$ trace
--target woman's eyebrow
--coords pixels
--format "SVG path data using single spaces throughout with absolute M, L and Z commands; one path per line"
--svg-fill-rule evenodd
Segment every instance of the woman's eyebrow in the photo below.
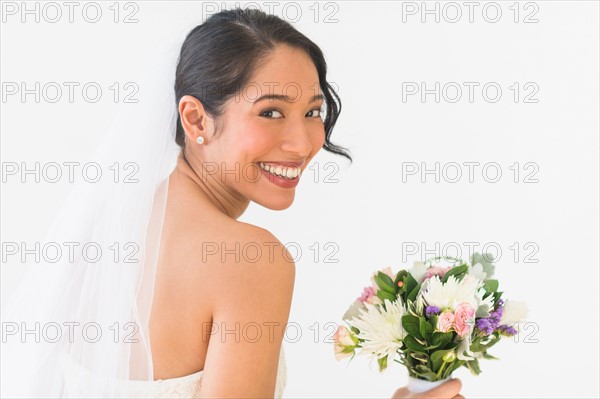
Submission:
M 289 102 L 295 102 L 293 98 L 286 95 L 276 94 L 266 94 L 261 96 L 254 101 L 254 104 L 264 100 L 281 100 Z M 318 95 L 313 95 L 309 100 L 309 104 L 316 101 L 321 100 L 324 98 L 323 94 L 316 94 Z

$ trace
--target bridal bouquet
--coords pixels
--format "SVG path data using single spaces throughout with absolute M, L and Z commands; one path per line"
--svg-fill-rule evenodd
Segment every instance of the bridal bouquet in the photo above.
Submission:
M 516 324 L 526 318 L 527 310 L 526 303 L 501 299 L 503 293 L 498 290 L 498 281 L 491 278 L 494 273 L 493 258 L 488 254 L 482 255 L 475 252 L 468 263 L 456 258 L 440 257 L 421 262 L 415 262 L 411 269 L 393 273 L 389 267 L 375 273 L 372 277 L 372 285 L 365 288 L 361 296 L 352 304 L 343 317 L 348 326 L 339 326 L 334 336 L 334 352 L 337 360 L 354 355 L 359 348 L 360 353 L 377 359 L 380 373 L 386 370 L 389 358 L 406 366 L 410 377 L 431 382 L 445 380 L 459 367 L 465 366 L 475 375 L 480 374 L 479 359 L 497 359 L 486 352 L 504 336 L 511 336 L 517 333 Z

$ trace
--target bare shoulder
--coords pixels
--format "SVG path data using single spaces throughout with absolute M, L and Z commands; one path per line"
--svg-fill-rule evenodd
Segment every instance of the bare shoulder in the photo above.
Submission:
M 203 247 L 199 254 L 204 265 L 219 276 L 213 280 L 221 285 L 219 289 L 220 293 L 214 293 L 221 298 L 226 291 L 228 299 L 216 301 L 213 310 L 216 315 L 221 311 L 228 311 L 229 301 L 235 303 L 241 301 L 248 303 L 260 300 L 262 295 L 287 301 L 287 296 L 291 297 L 295 276 L 295 265 L 291 256 L 283 244 L 268 230 L 242 222 L 236 221 L 221 233 L 213 235 L 211 239 L 202 242 Z M 234 286 L 235 290 L 227 289 Z
M 203 255 L 206 259 L 213 257 L 209 262 L 214 265 L 214 261 L 222 277 L 221 281 L 228 287 L 237 287 L 227 297 L 233 301 L 242 301 L 250 303 L 256 303 L 264 298 L 276 298 L 282 300 L 287 296 L 291 297 L 295 275 L 295 265 L 285 247 L 275 236 L 265 229 L 242 222 L 235 222 L 236 224 L 233 232 L 224 237 L 218 242 L 213 242 L 205 248 Z M 227 311 L 228 301 L 219 301 L 213 312 L 218 315 L 219 311 Z M 278 305 L 271 303 L 271 307 Z M 264 309 L 266 304 L 261 304 Z
M 178 224 L 175 235 L 167 233 L 167 244 L 163 255 L 168 261 L 168 266 L 165 270 L 165 279 L 177 281 L 177 290 L 184 290 L 205 308 L 210 307 L 212 313 L 216 315 L 239 302 L 249 303 L 253 300 L 259 301 L 262 294 L 277 298 L 283 307 L 291 298 L 295 277 L 295 265 L 292 257 L 283 244 L 268 230 L 242 222 L 227 220 L 205 220 Z
M 281 242 L 267 230 L 238 221 L 234 226 L 229 226 L 229 234 L 221 236 L 205 248 L 206 266 L 215 276 L 211 279 L 212 325 L 201 389 L 201 397 L 273 397 L 281 345 L 291 306 L 295 276 L 295 266 Z

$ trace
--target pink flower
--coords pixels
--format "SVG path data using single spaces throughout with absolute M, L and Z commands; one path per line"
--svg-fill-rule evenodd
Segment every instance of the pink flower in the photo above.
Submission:
M 438 330 L 445 333 L 451 330 L 455 319 L 455 317 L 453 313 L 449 311 L 445 311 L 440 315 L 438 316 L 437 327 Z
M 343 326 L 339 326 L 333 337 L 334 341 L 334 352 L 336 360 L 340 360 L 344 358 L 352 355 L 356 346 L 356 342 L 351 333 L 347 328 Z M 350 347 L 352 349 L 350 352 Z
M 357 298 L 357 302 L 358 301 L 363 303 L 366 302 L 373 305 L 380 304 L 382 303 L 378 296 L 377 298 L 376 292 L 377 292 L 375 288 L 371 286 L 364 288 L 363 292 L 360 297 Z
M 452 268 L 450 267 L 443 268 L 438 266 L 433 266 L 429 268 L 428 268 L 426 272 L 424 277 L 424 281 L 432 277 L 437 275 L 441 278 Z
M 474 320 L 475 310 L 467 302 L 463 302 L 455 309 L 454 316 L 454 327 L 456 331 L 459 336 L 463 337 L 471 332 Z

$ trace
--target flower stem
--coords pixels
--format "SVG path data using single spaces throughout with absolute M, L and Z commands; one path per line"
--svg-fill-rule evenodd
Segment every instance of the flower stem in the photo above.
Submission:
M 437 379 L 439 379 L 442 372 L 444 368 L 447 363 L 448 362 L 443 362 L 443 363 L 438 371 L 437 375 L 436 376 Z

